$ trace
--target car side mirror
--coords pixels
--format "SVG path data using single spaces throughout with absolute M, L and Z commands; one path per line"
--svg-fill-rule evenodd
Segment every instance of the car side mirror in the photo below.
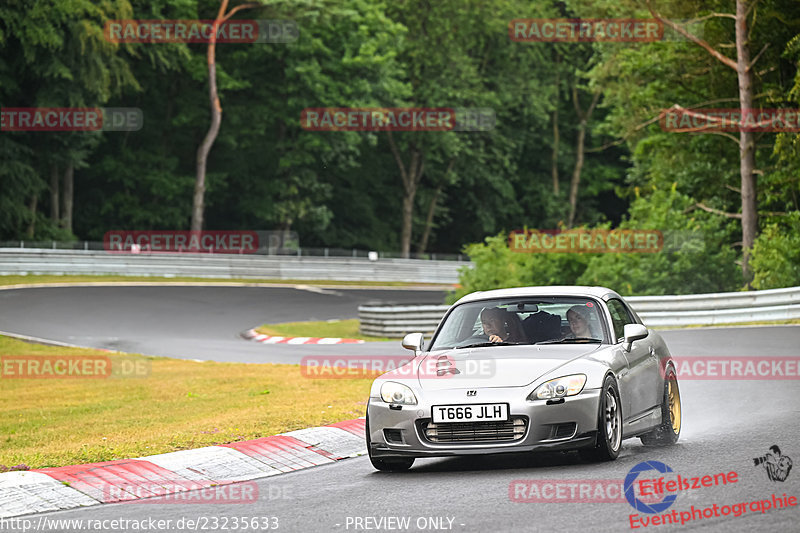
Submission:
M 407 349 L 412 350 L 417 354 L 417 353 L 422 351 L 424 344 L 424 338 L 422 333 L 409 333 L 403 338 L 402 342 L 402 346 Z
M 623 347 L 626 352 L 630 351 L 634 341 L 646 338 L 649 334 L 648 330 L 644 325 L 638 324 L 626 324 L 624 327 L 624 343 Z

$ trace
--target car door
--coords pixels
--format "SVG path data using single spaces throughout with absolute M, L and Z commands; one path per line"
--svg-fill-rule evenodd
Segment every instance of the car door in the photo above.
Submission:
M 619 378 L 624 412 L 627 421 L 632 422 L 651 410 L 658 403 L 653 386 L 653 376 L 658 374 L 658 361 L 650 338 L 646 338 L 634 342 L 629 352 L 622 351 L 628 363 L 628 369 L 624 376 Z M 636 323 L 632 314 L 624 303 L 615 297 L 607 301 L 612 320 L 612 334 L 616 343 L 621 347 L 624 339 L 624 325 Z

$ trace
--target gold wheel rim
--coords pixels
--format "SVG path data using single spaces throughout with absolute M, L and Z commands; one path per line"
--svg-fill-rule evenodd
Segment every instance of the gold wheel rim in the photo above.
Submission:
M 677 383 L 675 380 L 669 380 L 668 383 L 669 409 L 673 431 L 676 435 L 680 432 L 681 426 L 681 406 L 680 395 Z

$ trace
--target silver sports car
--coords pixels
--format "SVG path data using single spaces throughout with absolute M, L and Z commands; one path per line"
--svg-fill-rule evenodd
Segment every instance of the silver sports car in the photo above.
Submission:
M 677 442 L 681 427 L 681 401 L 673 362 L 663 338 L 643 325 L 641 319 L 616 292 L 600 287 L 561 287 L 514 288 L 472 293 L 459 300 L 449 309 L 426 348 L 422 333 L 410 333 L 402 343 L 416 355 L 407 365 L 378 377 L 372 385 L 367 410 L 366 440 L 371 463 L 379 470 L 406 470 L 414 464 L 414 458 L 510 452 L 576 450 L 588 460 L 613 460 L 618 456 L 623 438 L 639 437 L 645 445 L 668 445 Z

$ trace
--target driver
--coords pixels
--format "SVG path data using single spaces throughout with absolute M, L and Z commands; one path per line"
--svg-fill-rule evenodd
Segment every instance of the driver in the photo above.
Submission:
M 493 343 L 508 342 L 512 343 L 519 342 L 526 342 L 519 320 L 515 313 L 510 313 L 500 308 L 485 308 L 481 313 L 481 319 L 484 333 L 489 336 L 489 341 Z

